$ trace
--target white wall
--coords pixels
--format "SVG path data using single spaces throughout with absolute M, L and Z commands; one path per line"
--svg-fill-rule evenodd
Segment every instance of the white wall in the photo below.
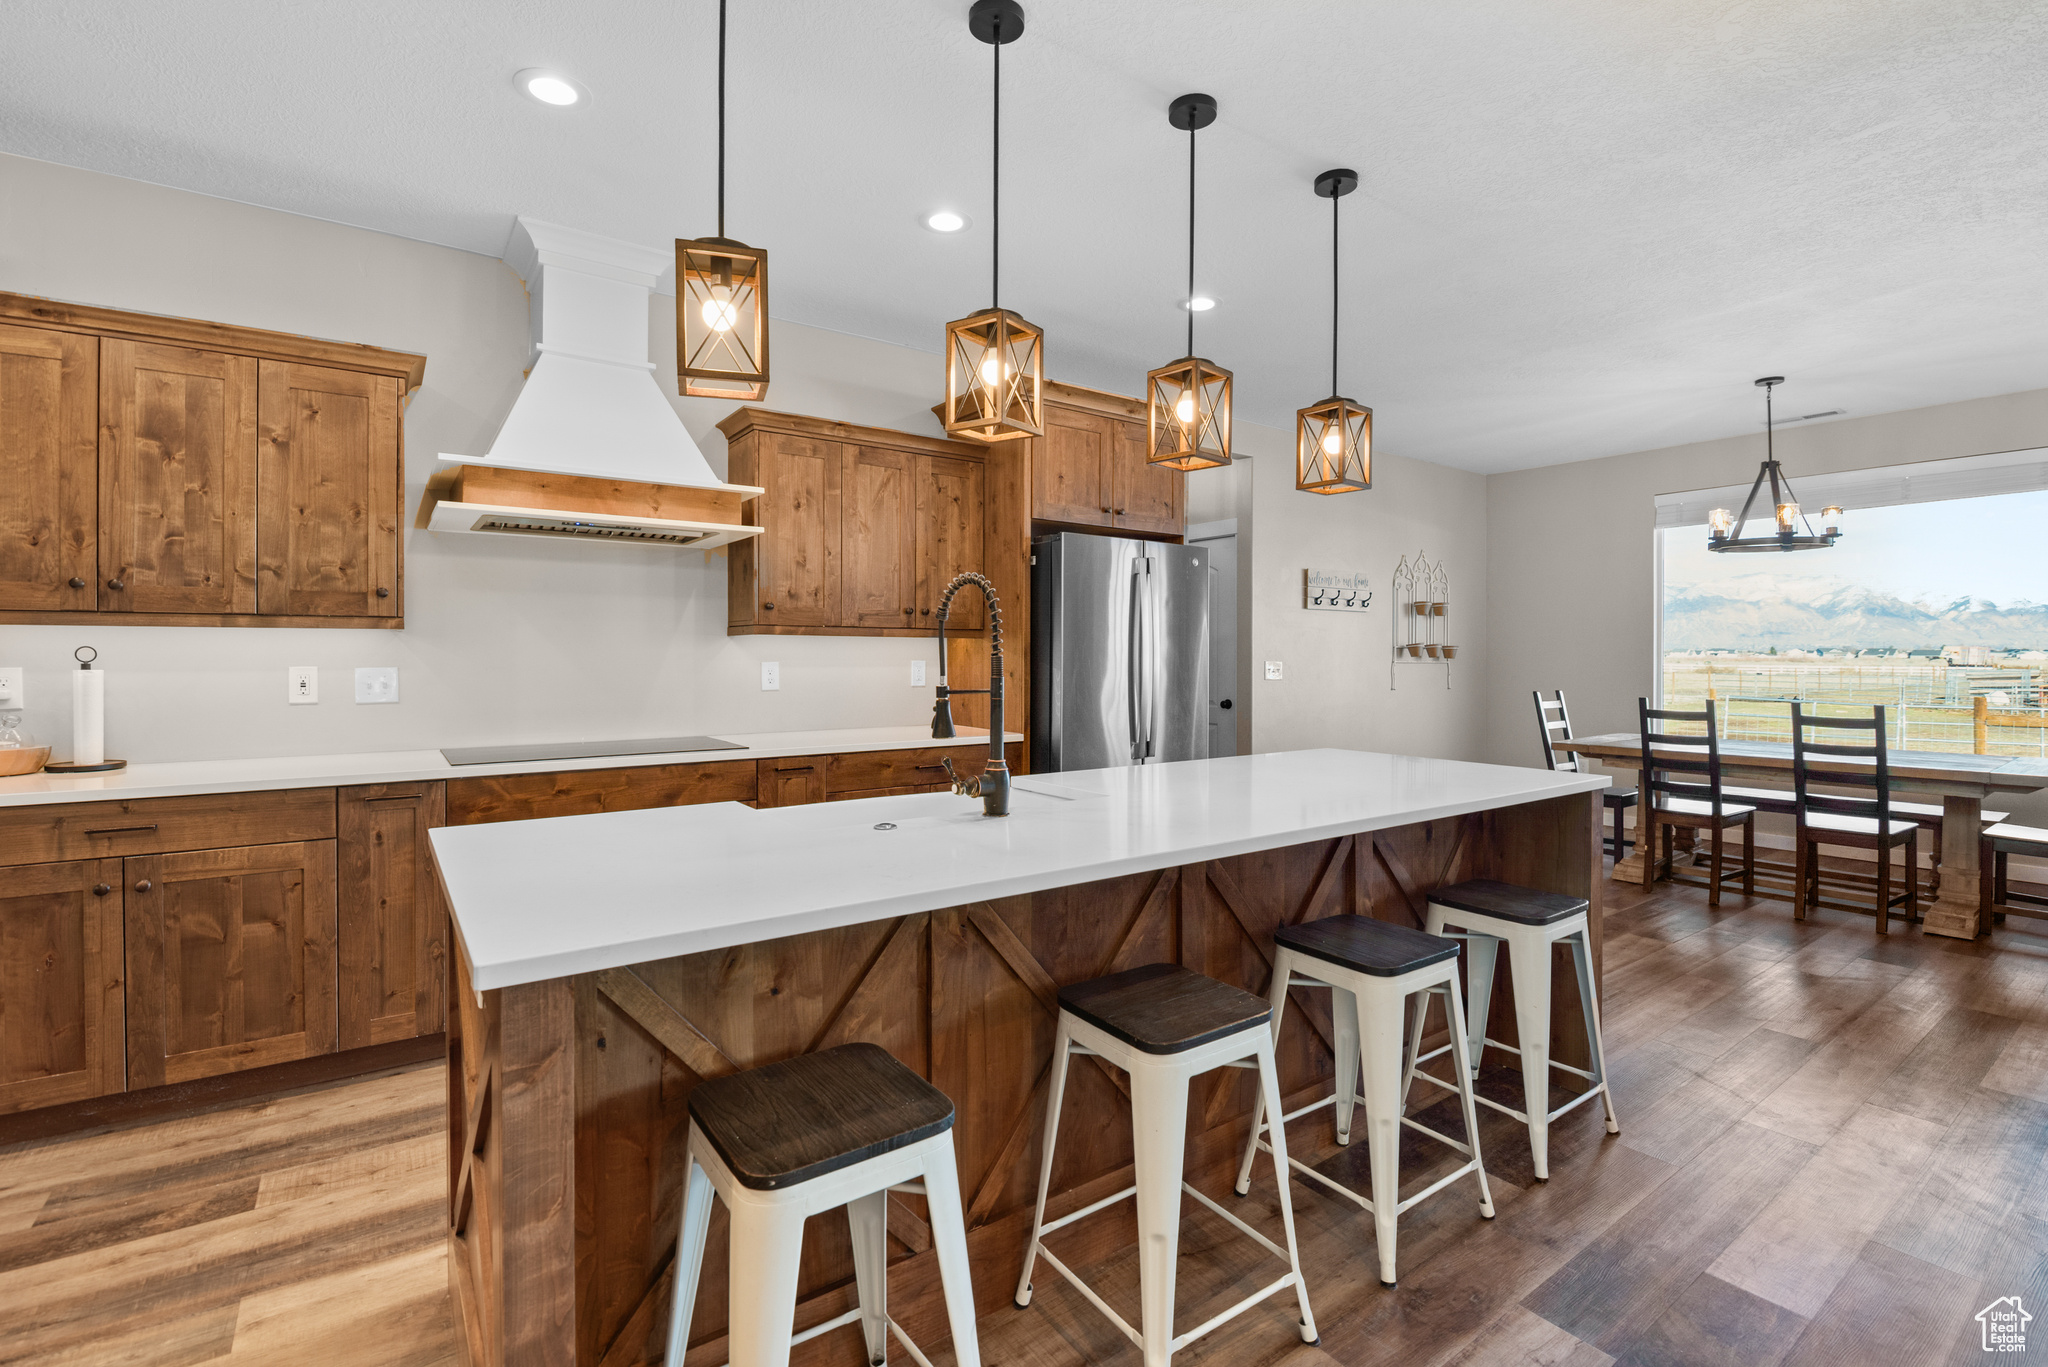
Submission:
M 1530 690 L 1564 688 L 1580 735 L 1636 728 L 1636 698 L 1651 694 L 1657 667 L 1653 638 L 1656 613 L 1654 495 L 1751 481 L 1764 447 L 1759 434 L 1491 476 L 1486 484 L 1493 559 L 1489 598 L 1488 760 L 1525 765 L 1540 763 Z M 1786 429 L 1777 434 L 1777 452 L 1793 477 L 2032 448 L 2048 443 L 2048 388 L 1979 400 Z M 2048 825 L 2048 794 L 2010 803 L 2017 820 Z M 1930 544 L 1924 554 L 1939 557 L 1942 547 Z
M 1259 752 L 1327 745 L 1463 759 L 1482 759 L 1485 729 L 1489 549 L 1486 480 L 1478 475 L 1375 450 L 1372 490 L 1324 497 L 1295 489 L 1294 433 L 1241 424 L 1233 435 L 1250 455 L 1252 543 L 1249 560 L 1250 646 L 1241 694 L 1252 699 L 1250 748 Z M 1391 577 L 1398 561 L 1422 552 L 1449 565 L 1453 642 L 1460 650 L 1448 676 L 1442 662 L 1405 663 L 1392 671 L 1399 687 L 1389 688 L 1393 625 Z M 1367 572 L 1376 598 L 1369 613 L 1312 612 L 1302 606 L 1303 569 Z M 1262 666 L 1271 659 L 1282 662 L 1283 679 L 1269 682 Z
M 528 341 L 523 286 L 500 260 L 22 158 L 0 156 L 0 289 L 70 301 L 228 322 L 425 353 L 425 383 L 407 410 L 406 629 L 402 630 L 0 626 L 0 664 L 27 666 L 27 726 L 68 750 L 68 664 L 75 645 L 94 644 L 108 673 L 108 753 L 136 760 L 348 752 L 493 741 L 917 723 L 929 716 L 930 689 L 909 687 L 909 660 L 935 657 L 924 641 L 726 636 L 724 560 L 689 551 L 425 533 L 409 526 L 437 452 L 483 453 L 518 388 Z M 777 322 L 770 406 L 936 434 L 929 408 L 941 379 L 938 356 Z M 402 701 L 389 707 L 352 703 L 354 667 L 398 665 Z M 675 399 L 715 468 L 724 469 L 724 441 L 712 426 L 733 404 Z M 649 320 L 658 374 L 673 376 L 673 302 L 657 296 Z M 285 668 L 319 666 L 321 703 L 286 706 Z M 759 691 L 759 661 L 781 662 L 781 691 Z

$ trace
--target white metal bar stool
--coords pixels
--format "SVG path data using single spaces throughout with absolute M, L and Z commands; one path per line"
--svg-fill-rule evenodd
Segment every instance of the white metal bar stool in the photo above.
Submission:
M 1548 1132 L 1550 1123 L 1598 1094 L 1605 1107 L 1607 1133 L 1620 1133 L 1608 1081 L 1598 1007 L 1591 966 L 1587 900 L 1489 880 L 1474 880 L 1434 890 L 1428 897 L 1428 933 L 1466 940 L 1470 1072 L 1476 1078 L 1487 1045 L 1520 1055 L 1526 1109 L 1518 1111 L 1479 1095 L 1478 1101 L 1527 1125 L 1536 1181 L 1548 1181 Z M 1586 1070 L 1552 1060 L 1550 1046 L 1552 994 L 1551 945 L 1568 941 L 1576 971 L 1592 1069 Z M 1507 943 L 1515 1001 L 1519 1048 L 1487 1038 L 1485 1033 L 1498 947 Z M 1548 1105 L 1551 1067 L 1585 1079 L 1592 1087 L 1555 1110 Z M 1449 1085 L 1417 1067 L 1443 1051 L 1419 1057 L 1411 1045 L 1409 1073 L 1442 1088 Z
M 1275 933 L 1276 951 L 1271 990 L 1272 1034 L 1277 1041 L 1290 987 L 1332 989 L 1337 1078 L 1333 1095 L 1281 1116 L 1281 1125 L 1268 1124 L 1263 1103 L 1255 1111 L 1237 1182 L 1238 1194 L 1248 1193 L 1256 1149 L 1281 1142 L 1285 1123 L 1334 1105 L 1337 1143 L 1349 1144 L 1355 1103 L 1362 1098 L 1366 1110 L 1372 1195 L 1370 1200 L 1297 1160 L 1286 1160 L 1293 1170 L 1361 1206 L 1374 1216 L 1381 1284 L 1396 1285 L 1396 1229 L 1399 1215 L 1467 1174 L 1477 1178 L 1480 1216 L 1490 1220 L 1495 1214 L 1481 1156 L 1470 1074 L 1463 1071 L 1466 1027 L 1457 994 L 1457 942 L 1370 917 L 1346 915 L 1281 928 Z M 1408 999 L 1425 993 L 1415 1020 L 1415 1039 L 1421 1038 L 1429 995 L 1444 996 L 1453 1050 L 1465 1084 L 1455 1089 L 1461 1097 L 1467 1141 L 1463 1143 L 1405 1116 L 1404 1035 Z M 1469 1161 L 1404 1201 L 1400 1196 L 1399 1150 L 1402 1124 L 1467 1155 Z M 1363 1072 L 1363 1098 L 1355 1085 Z
M 886 1308 L 887 1203 L 890 1190 L 926 1195 L 956 1360 L 963 1367 L 979 1367 L 980 1360 L 961 1201 L 951 1135 L 955 1109 L 945 1095 L 876 1045 L 852 1043 L 700 1084 L 690 1095 L 689 1174 L 677 1250 L 677 1272 L 666 1363 L 682 1367 L 715 1194 L 728 1207 L 731 1228 L 730 1367 L 785 1367 L 794 1345 L 859 1322 L 870 1363 L 883 1364 L 891 1333 L 920 1367 L 932 1364 L 889 1315 Z M 793 1330 L 804 1219 L 845 1205 L 852 1233 L 859 1307 L 798 1335 Z
M 1142 1350 L 1144 1367 L 1166 1367 L 1173 1353 L 1270 1296 L 1292 1286 L 1297 1297 L 1302 1340 L 1319 1342 L 1298 1258 L 1293 1214 L 1285 1182 L 1280 1185 L 1284 1249 L 1182 1180 L 1189 1084 L 1195 1076 L 1223 1067 L 1256 1069 L 1265 1103 L 1278 1106 L 1278 1089 L 1267 1003 L 1249 993 L 1172 964 L 1155 964 L 1061 989 L 1036 1212 L 1015 1299 L 1020 1309 L 1030 1303 L 1034 1263 L 1041 1257 Z M 1044 1217 L 1064 1088 L 1071 1057 L 1094 1054 L 1130 1075 L 1135 1151 L 1135 1185 L 1048 1224 Z M 1173 1332 L 1181 1193 L 1187 1193 L 1288 1264 L 1286 1274 L 1181 1335 Z M 1134 1195 L 1137 1203 L 1142 1330 L 1135 1329 L 1042 1244 L 1043 1236 Z M 1276 1172 L 1285 1172 L 1284 1136 L 1275 1145 Z

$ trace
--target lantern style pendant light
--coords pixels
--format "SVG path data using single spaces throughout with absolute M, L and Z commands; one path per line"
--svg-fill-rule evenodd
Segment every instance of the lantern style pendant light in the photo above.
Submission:
M 1325 495 L 1370 489 L 1371 485 L 1372 410 L 1338 393 L 1338 200 L 1357 187 L 1358 173 L 1345 167 L 1322 172 L 1313 183 L 1316 195 L 1330 199 L 1332 206 L 1332 396 L 1297 413 L 1297 489 Z
M 720 0 L 718 40 L 718 236 L 704 239 L 676 241 L 678 369 L 683 395 L 756 401 L 764 398 L 768 387 L 767 253 L 725 237 L 726 2 Z
M 1195 132 L 1215 122 L 1218 102 L 1206 94 L 1192 93 L 1176 98 L 1169 106 L 1169 124 L 1189 133 L 1188 285 L 1181 304 L 1187 312 L 1187 356 L 1148 373 L 1148 462 L 1183 471 L 1206 469 L 1230 464 L 1232 374 L 1193 354 L 1195 229 Z
M 999 304 L 1000 230 L 1000 55 L 1003 46 L 1018 39 L 1024 31 L 1024 12 L 1016 0 L 976 0 L 969 10 L 969 28 L 975 38 L 992 46 L 994 55 L 992 138 L 991 301 L 989 308 L 946 325 L 946 370 L 945 431 L 950 435 L 989 443 L 1043 435 L 1043 332 Z
M 1742 553 L 1785 552 L 1832 547 L 1841 534 L 1839 525 L 1843 510 L 1839 505 L 1830 505 L 1822 511 L 1822 530 L 1817 534 L 1801 510 L 1791 486 L 1774 456 L 1772 398 L 1773 387 L 1784 382 L 1784 377 L 1764 377 L 1753 382 L 1766 391 L 1767 445 L 1766 458 L 1738 517 L 1722 507 L 1709 512 L 1709 551 Z M 1744 537 L 1743 532 L 1768 481 L 1774 524 L 1771 532 Z

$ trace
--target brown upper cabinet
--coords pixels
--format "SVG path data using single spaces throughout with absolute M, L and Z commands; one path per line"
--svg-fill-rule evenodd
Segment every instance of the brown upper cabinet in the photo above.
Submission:
M 939 599 L 947 582 L 962 570 L 990 571 L 984 563 L 984 450 L 972 444 L 745 407 L 718 424 L 729 442 L 729 479 L 767 490 L 745 508 L 749 525 L 763 525 L 764 535 L 732 545 L 728 552 L 729 634 L 922 635 L 935 631 Z M 947 625 L 954 630 L 980 631 L 986 621 L 978 594 L 956 597 Z
M 161 625 L 402 626 L 403 402 L 423 375 L 423 356 L 203 322 L 139 315 L 0 293 L 0 473 L 16 495 L 0 501 L 0 622 L 120 622 Z
M 1145 458 L 1147 435 L 1145 407 L 1140 401 L 1076 386 L 1048 383 L 1046 390 L 1045 436 L 1032 442 L 1032 518 L 1038 521 L 1162 537 L 1180 537 L 1185 531 L 1185 474 L 1149 464 Z

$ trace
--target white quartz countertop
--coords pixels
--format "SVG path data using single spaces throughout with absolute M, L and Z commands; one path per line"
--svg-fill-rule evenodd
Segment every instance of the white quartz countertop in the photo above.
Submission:
M 977 801 L 942 792 L 759 810 L 723 803 L 436 829 L 430 834 L 477 991 L 487 990 L 1539 800 L 1608 787 L 1607 777 L 1345 750 L 1322 749 L 1017 778 L 1009 817 L 985 818 Z
M 713 738 L 737 743 L 747 748 L 451 766 L 438 750 L 136 764 L 104 774 L 65 776 L 44 773 L 0 779 L 0 807 L 342 785 L 412 782 L 457 778 L 678 764 L 747 761 L 793 756 L 946 746 L 987 746 L 986 732 L 962 734 L 952 740 L 934 740 L 925 726 L 903 726 L 836 730 L 716 734 Z M 1023 736 L 1006 732 L 1006 741 L 1022 741 Z

